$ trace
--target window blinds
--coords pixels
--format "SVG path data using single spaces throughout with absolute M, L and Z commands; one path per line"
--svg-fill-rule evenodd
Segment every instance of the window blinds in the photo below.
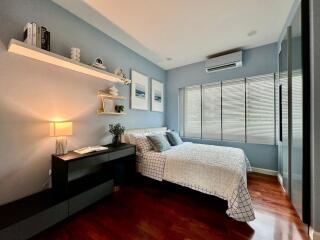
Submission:
M 179 124 L 180 134 L 185 137 L 230 141 L 234 141 L 265 144 L 275 144 L 275 102 L 275 78 L 273 73 L 266 75 L 256 76 L 243 79 L 232 80 L 190 87 L 181 88 L 179 94 Z M 297 108 L 296 115 L 300 114 L 301 110 Z M 286 91 L 283 92 L 285 99 L 286 97 Z M 300 89 L 297 84 L 297 89 Z
M 221 82 L 215 83 L 202 86 L 202 138 L 207 139 L 216 139 L 221 140 Z
M 282 88 L 282 131 L 282 139 L 283 147 L 286 148 L 288 147 L 288 75 L 286 71 L 284 72 L 280 72 L 280 81 Z
M 292 101 L 292 133 L 294 142 L 299 142 L 294 147 L 303 145 L 302 144 L 301 140 L 302 142 L 303 124 L 303 107 L 302 109 L 303 103 L 303 96 L 302 81 L 303 83 L 302 76 L 302 72 L 299 68 L 298 70 L 294 70 L 292 73 L 292 96 L 293 94 Z
M 271 144 L 275 144 L 275 111 L 274 107 L 275 103 L 274 88 L 274 77 L 273 73 L 268 75 L 258 76 L 247 78 L 246 87 L 246 104 L 247 134 L 247 142 L 252 143 Z
M 244 142 L 245 140 L 245 80 L 233 80 L 231 81 L 224 81 L 222 84 L 222 140 L 228 140 Z
M 280 94 L 280 86 L 279 75 L 277 74 L 275 74 L 275 133 L 275 142 L 277 145 L 280 139 L 279 137 L 280 129 Z
M 185 89 L 184 104 L 184 136 L 186 136 L 192 138 L 200 138 L 201 136 L 201 86 L 196 86 L 192 87 L 186 87 Z

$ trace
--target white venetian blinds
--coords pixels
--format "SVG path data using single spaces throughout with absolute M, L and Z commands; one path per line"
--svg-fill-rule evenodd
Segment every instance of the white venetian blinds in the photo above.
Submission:
M 184 97 L 184 135 L 193 138 L 200 138 L 201 136 L 201 86 L 196 86 L 192 87 L 186 87 L 184 91 L 185 92 Z
M 222 86 L 222 140 L 228 140 L 244 142 L 245 140 L 245 83 L 244 79 L 242 80 L 223 81 Z
M 252 143 L 271 144 L 275 144 L 275 111 L 274 107 L 275 103 L 274 82 L 274 74 L 258 76 L 247 78 L 246 87 L 247 88 L 246 93 L 247 94 L 246 99 L 247 117 L 246 115 L 247 123 L 247 142 Z
M 179 124 L 180 132 L 183 137 L 209 139 L 227 141 L 233 141 L 266 144 L 275 144 L 275 81 L 274 74 L 255 76 L 244 79 L 240 79 L 224 81 L 190 87 L 181 88 L 179 95 Z
M 202 138 L 207 139 L 216 139 L 221 140 L 221 84 L 219 81 L 218 83 L 208 84 L 202 86 Z
M 302 81 L 303 83 L 302 76 L 302 71 L 300 70 L 294 70 L 292 73 L 292 96 L 293 94 L 292 101 L 292 133 L 294 140 L 298 142 L 297 146 L 302 145 L 303 122 L 303 94 Z

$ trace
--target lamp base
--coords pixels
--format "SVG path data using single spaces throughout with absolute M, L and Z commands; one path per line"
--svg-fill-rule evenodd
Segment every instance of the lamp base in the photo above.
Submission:
M 65 137 L 60 137 L 56 139 L 56 155 L 63 155 L 68 153 L 67 144 L 67 138 Z

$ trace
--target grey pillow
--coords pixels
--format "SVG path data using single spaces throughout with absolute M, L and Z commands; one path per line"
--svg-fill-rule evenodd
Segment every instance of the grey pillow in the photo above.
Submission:
M 165 136 L 161 134 L 156 134 L 158 135 L 153 135 L 147 136 L 147 137 L 150 142 L 152 146 L 155 151 L 160 152 L 170 149 L 171 147 L 170 143 L 168 141 Z
M 182 144 L 183 142 L 178 133 L 176 132 L 167 132 L 166 134 L 169 141 L 172 146 L 174 146 Z

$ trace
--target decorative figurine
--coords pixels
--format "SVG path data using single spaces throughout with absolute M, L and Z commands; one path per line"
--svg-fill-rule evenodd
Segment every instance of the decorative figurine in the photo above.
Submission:
M 92 66 L 103 70 L 106 70 L 106 66 L 103 65 L 103 60 L 102 59 L 98 57 L 99 58 L 96 58 L 94 62 L 93 61 Z

